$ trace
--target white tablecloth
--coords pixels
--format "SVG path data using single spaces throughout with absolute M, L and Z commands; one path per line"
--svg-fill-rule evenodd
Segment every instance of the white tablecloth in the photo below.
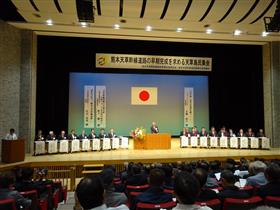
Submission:
M 185 136 L 180 136 L 180 147 L 188 147 L 189 145 L 189 138 Z
M 67 140 L 60 140 L 59 147 L 59 152 L 62 153 L 68 153 L 69 151 L 69 141 Z
M 110 150 L 111 148 L 111 139 L 109 138 L 104 138 L 102 142 L 102 149 L 105 150 Z
M 54 141 L 47 141 L 48 147 L 48 153 L 57 153 L 58 152 L 57 145 L 58 144 L 57 140 L 52 140 Z
M 208 138 L 204 136 L 202 137 L 200 137 L 200 145 L 198 146 L 203 147 L 208 147 Z
M 46 153 L 45 146 L 45 142 L 43 141 L 36 141 L 34 142 L 35 144 L 35 150 L 34 154 L 36 155 L 41 154 L 45 154 Z
M 239 144 L 238 146 L 238 138 L 236 137 L 231 137 L 230 140 L 230 148 L 238 148 Z
M 126 137 L 121 137 L 120 140 L 121 138 L 121 143 L 120 148 L 127 149 L 128 149 L 129 145 L 128 142 L 128 138 Z
M 76 152 L 80 151 L 80 141 L 76 139 L 74 140 L 72 140 L 71 143 L 71 152 Z
M 100 139 L 96 139 L 98 138 L 92 140 L 92 150 L 96 151 L 100 151 L 101 148 L 100 143 Z
M 112 138 L 112 149 L 119 149 L 120 145 L 120 139 L 118 138 Z
M 217 146 L 218 148 L 218 138 L 216 137 L 210 137 L 210 147 L 216 148 Z
M 82 146 L 82 151 L 87 151 L 91 150 L 90 145 L 90 140 L 88 139 L 83 139 L 82 141 L 81 148 Z
M 240 148 L 248 148 L 249 146 L 248 138 L 246 137 L 240 137 Z

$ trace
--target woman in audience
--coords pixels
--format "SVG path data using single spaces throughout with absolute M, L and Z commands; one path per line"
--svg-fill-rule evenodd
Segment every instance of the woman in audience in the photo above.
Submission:
M 249 172 L 250 176 L 247 179 L 247 185 L 256 186 L 261 186 L 267 184 L 267 181 L 265 176 L 264 173 L 267 167 L 262 161 L 254 161 L 249 164 Z
M 206 206 L 201 206 L 195 205 L 195 202 L 199 193 L 200 188 L 198 180 L 192 175 L 187 172 L 181 172 L 176 175 L 174 183 L 174 193 L 176 198 L 179 203 L 177 205 L 173 210 L 210 210 L 212 209 Z

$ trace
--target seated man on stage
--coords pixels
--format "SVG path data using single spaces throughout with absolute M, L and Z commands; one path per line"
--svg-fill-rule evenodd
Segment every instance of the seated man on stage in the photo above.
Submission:
M 232 129 L 229 129 L 229 131 L 228 136 L 231 137 L 236 137 L 236 136 Z
M 195 125 L 192 129 L 191 136 L 199 136 L 199 133 L 196 126 Z
M 105 130 L 106 129 L 102 128 L 101 127 L 99 135 L 99 139 L 102 139 L 107 137 L 105 131 Z
M 56 137 L 53 131 L 49 131 L 49 134 L 46 139 L 49 140 L 55 140 L 56 138 Z
M 202 127 L 200 134 L 201 137 L 207 137 L 208 135 L 207 131 L 206 131 L 205 127 Z
M 255 135 L 253 131 L 252 132 L 252 128 L 248 128 L 248 129 L 245 135 L 248 137 L 254 137 Z
M 180 136 L 183 136 L 190 137 L 191 132 L 190 134 L 188 127 L 186 127 L 182 129 L 184 130 L 182 132 L 181 130 Z
M 237 137 L 245 137 L 245 135 L 243 131 L 243 129 L 240 129 L 238 133 L 237 132 Z
M 159 133 L 159 130 L 157 125 L 156 122 L 152 122 L 151 131 L 152 134 L 156 134 Z
M 85 132 L 85 130 L 82 130 L 82 133 L 79 137 L 80 140 L 87 139 L 88 138 Z
M 118 136 L 116 135 L 113 128 L 111 128 L 108 134 L 108 138 L 114 138 Z
M 66 140 L 67 139 L 67 135 L 66 135 L 64 130 L 62 130 L 60 135 L 58 136 L 58 140 Z
M 218 137 L 227 137 L 228 135 L 227 130 L 226 132 L 226 128 L 224 125 L 219 132 L 218 135 Z
M 93 129 L 92 127 L 91 132 L 88 137 L 90 139 L 95 139 L 97 136 L 95 133 L 94 127 Z
M 35 140 L 33 141 L 43 141 L 44 139 L 44 137 L 42 133 L 42 130 L 38 130 L 38 132 L 36 136 L 35 135 Z
M 74 140 L 78 138 L 78 137 L 75 132 L 75 129 L 73 129 L 72 128 L 71 133 L 68 137 L 69 140 Z
M 211 137 L 217 137 L 217 133 L 214 126 L 212 126 L 210 130 L 209 135 Z
M 6 136 L 5 140 L 17 140 L 18 139 L 16 134 L 15 133 L 15 129 L 11 128 L 10 131 Z
M 256 136 L 259 137 L 265 137 L 265 135 L 263 129 L 259 129 L 259 131 Z

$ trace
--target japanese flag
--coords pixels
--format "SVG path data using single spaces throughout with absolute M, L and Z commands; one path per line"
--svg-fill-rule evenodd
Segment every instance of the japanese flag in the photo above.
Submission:
M 134 105 L 157 105 L 157 87 L 131 87 L 131 104 Z

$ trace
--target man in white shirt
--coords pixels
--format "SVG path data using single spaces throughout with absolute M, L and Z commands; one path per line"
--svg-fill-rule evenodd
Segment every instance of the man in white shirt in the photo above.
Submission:
M 122 204 L 122 205 L 115 207 L 107 208 L 107 207 L 104 203 L 104 189 L 101 178 L 97 175 L 92 176 L 88 177 L 82 179 L 78 185 L 76 191 L 76 195 L 80 204 L 83 208 L 85 210 L 129 210 L 127 206 Z
M 192 175 L 187 172 L 180 172 L 182 173 L 177 174 L 175 178 L 174 185 L 174 191 L 176 198 L 177 199 L 179 203 L 177 205 L 173 210 L 210 210 L 212 209 L 206 206 L 200 206 L 195 204 L 196 198 L 198 197 L 200 190 L 200 186 L 198 180 Z
M 17 140 L 18 139 L 16 134 L 15 133 L 15 129 L 11 128 L 10 131 L 11 132 L 7 134 L 5 139 L 8 140 Z

